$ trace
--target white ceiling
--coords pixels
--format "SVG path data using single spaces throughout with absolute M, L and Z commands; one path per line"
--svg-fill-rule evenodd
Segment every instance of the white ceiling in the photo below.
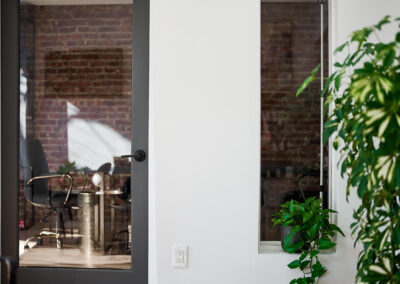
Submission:
M 132 4 L 134 0 L 21 0 L 21 3 L 27 3 L 35 5 L 94 5 L 113 4 Z

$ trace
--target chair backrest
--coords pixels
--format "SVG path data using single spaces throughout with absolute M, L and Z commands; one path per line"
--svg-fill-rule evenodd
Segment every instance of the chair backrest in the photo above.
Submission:
M 123 187 L 122 186 L 122 191 L 123 193 L 118 195 L 118 199 L 119 198 L 122 200 L 126 201 L 130 198 L 131 194 L 131 177 L 128 177 L 125 181 Z
M 26 139 L 26 157 L 21 158 L 23 164 L 25 175 L 24 195 L 27 200 L 36 204 L 45 205 L 49 205 L 50 201 L 50 193 L 48 187 L 48 180 L 46 179 L 37 180 L 31 184 L 27 186 L 26 182 L 29 178 L 42 175 L 45 175 L 49 173 L 48 165 L 41 142 L 36 139 Z

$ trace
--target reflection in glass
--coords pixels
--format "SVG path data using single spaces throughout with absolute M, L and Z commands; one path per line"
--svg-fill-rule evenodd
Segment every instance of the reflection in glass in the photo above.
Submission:
M 97 5 L 66 5 L 60 1 L 53 1 L 53 5 L 40 5 L 34 0 L 20 5 L 20 197 L 19 212 L 20 266 L 130 269 L 131 263 L 131 206 L 130 159 L 120 157 L 131 152 L 131 111 L 132 5 L 101 2 Z
M 281 241 L 281 231 L 279 227 L 273 227 L 271 220 L 274 213 L 278 212 L 282 203 L 294 199 L 302 201 L 300 190 L 304 191 L 306 196 L 319 196 L 320 183 L 320 84 L 318 79 L 297 99 L 295 95 L 297 89 L 303 81 L 320 62 L 321 51 L 321 35 L 320 31 L 321 9 L 320 5 L 316 3 L 261 3 L 261 10 L 261 148 L 261 220 L 260 241 Z M 328 193 L 327 178 L 328 160 L 327 149 L 325 149 L 324 160 L 324 203 L 328 203 Z M 325 9 L 325 32 L 324 45 L 327 49 L 327 3 Z

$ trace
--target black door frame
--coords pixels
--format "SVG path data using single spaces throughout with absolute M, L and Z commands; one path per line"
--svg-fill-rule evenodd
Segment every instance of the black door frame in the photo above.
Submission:
M 19 0 L 1 0 L 1 6 L 1 255 L 11 256 L 18 260 L 18 241 L 19 237 L 18 220 L 18 211 L 19 193 L 18 189 L 19 161 Z M 39 268 L 19 267 L 17 279 L 20 284 L 33 283 L 49 284 L 54 283 L 64 284 L 87 283 L 105 284 L 112 283 L 122 283 L 143 284 L 148 283 L 148 163 L 146 159 L 142 163 L 132 162 L 132 214 L 132 270 L 90 269 L 52 268 Z M 138 149 L 148 150 L 148 119 L 149 61 L 149 0 L 133 0 L 132 88 L 132 154 Z M 2 278 L 4 282 L 4 272 Z

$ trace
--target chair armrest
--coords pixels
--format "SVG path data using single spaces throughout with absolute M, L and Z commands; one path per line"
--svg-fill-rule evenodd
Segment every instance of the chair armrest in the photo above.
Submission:
M 87 173 L 85 171 L 76 172 L 79 173 L 77 174 L 83 175 L 84 179 L 82 186 L 82 190 L 85 190 L 86 185 L 89 177 Z M 75 173 L 74 171 L 73 173 Z
M 74 184 L 74 181 L 72 177 L 68 174 L 48 174 L 50 175 L 46 175 L 38 176 L 34 177 L 28 180 L 27 183 L 28 185 L 35 181 L 36 180 L 45 179 L 60 178 L 67 178 L 69 181 L 69 187 L 67 193 L 64 203 L 65 206 L 68 202 L 71 191 Z

